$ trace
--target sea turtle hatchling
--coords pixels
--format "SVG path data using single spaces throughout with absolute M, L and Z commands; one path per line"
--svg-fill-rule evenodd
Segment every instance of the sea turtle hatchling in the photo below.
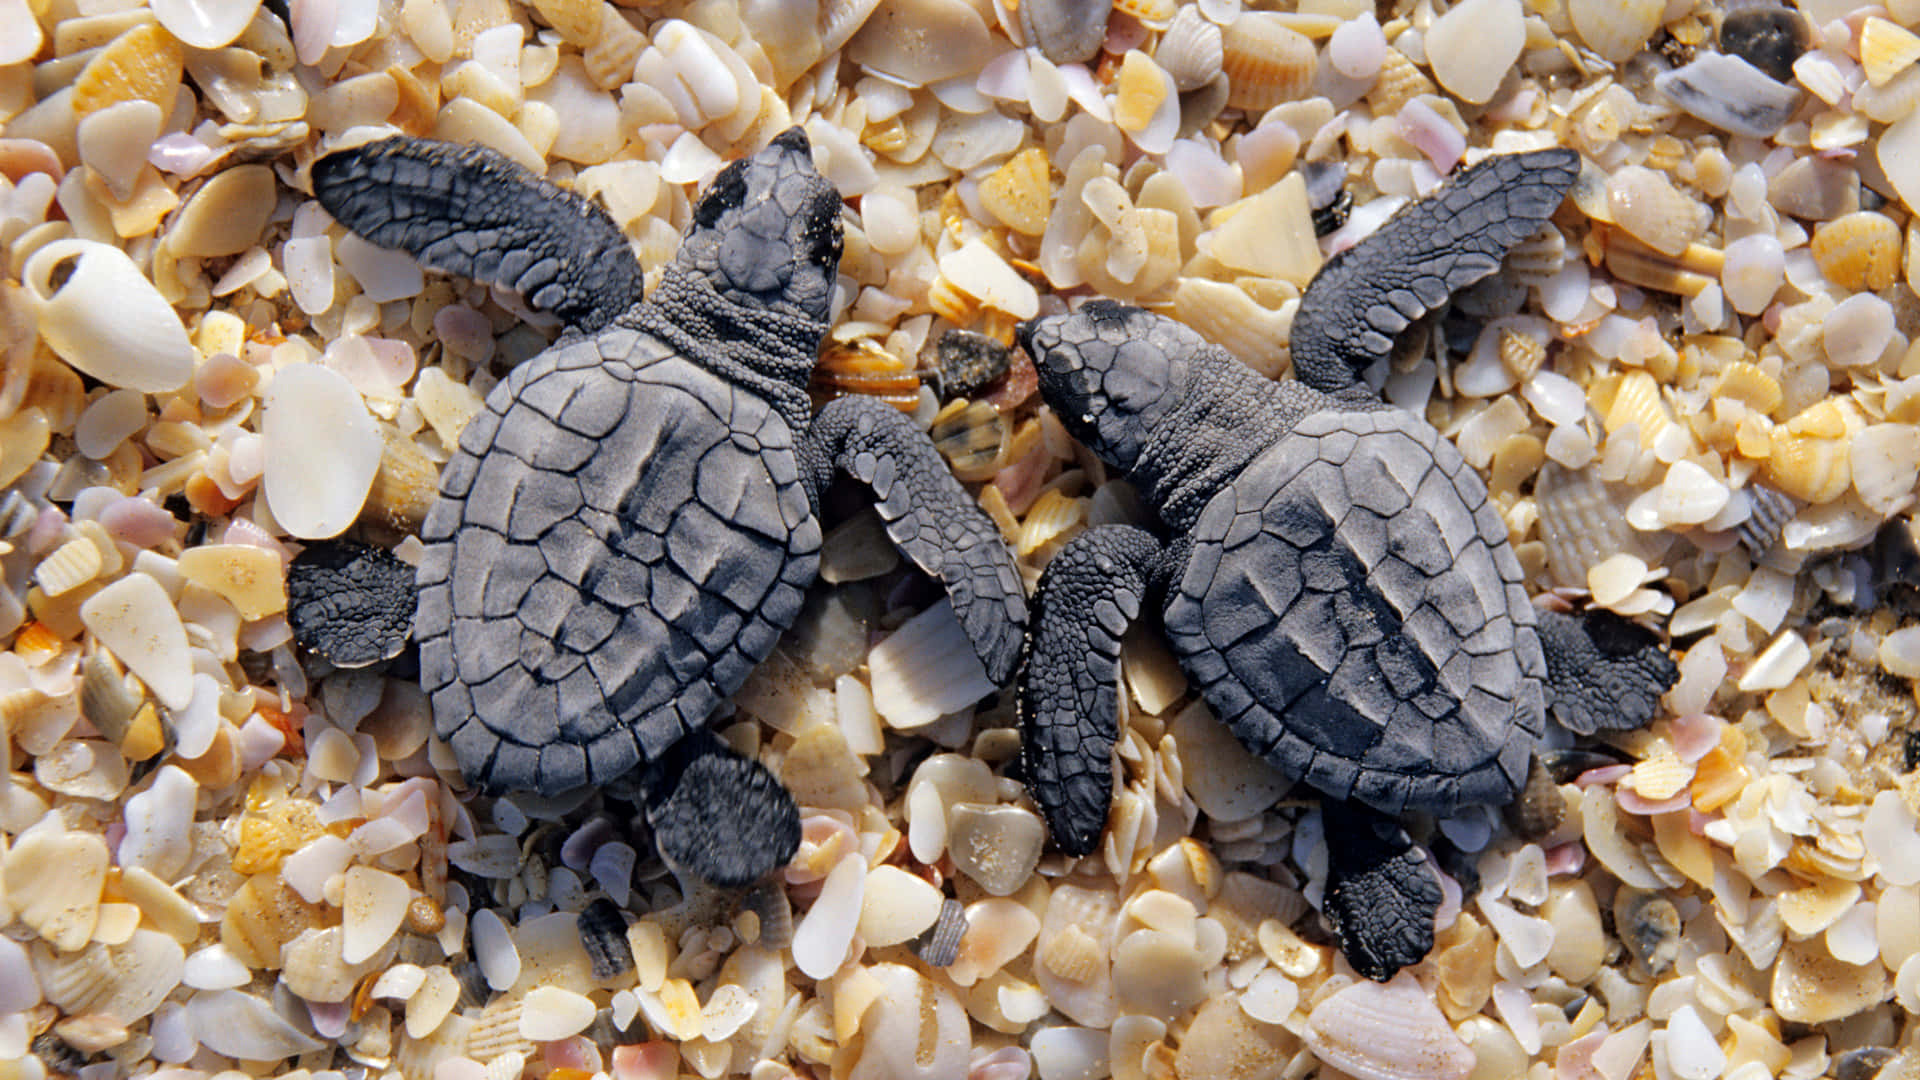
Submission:
M 462 432 L 423 527 L 414 635 L 438 730 L 472 783 L 487 791 L 550 794 L 639 774 L 642 801 L 664 858 L 713 886 L 745 885 L 788 860 L 799 842 L 793 797 L 760 765 L 726 748 L 706 726 L 798 615 L 820 563 L 820 499 L 839 471 L 870 487 L 891 538 L 915 564 L 942 582 L 969 640 L 994 681 L 1011 677 L 1027 617 L 1022 581 L 997 528 L 954 479 L 925 435 L 897 410 L 867 398 L 839 398 L 813 417 L 806 387 L 830 314 L 841 248 L 841 196 L 815 169 L 806 137 L 796 127 L 721 170 L 697 204 L 680 250 L 650 298 L 642 302 L 642 270 L 620 230 L 600 208 L 488 150 L 398 136 L 325 155 L 311 167 L 315 196 L 342 224 L 377 245 L 405 250 L 427 265 L 510 289 L 562 321 L 558 342 L 501 381 Z
M 1542 227 L 1579 171 L 1571 150 L 1493 157 L 1452 177 L 1429 199 L 1405 208 L 1359 245 L 1331 259 L 1305 292 L 1291 338 L 1296 381 L 1269 382 L 1173 320 L 1102 300 L 1022 325 L 1018 335 L 1037 365 L 1042 396 L 1075 437 L 1138 486 L 1171 540 L 1125 525 L 1093 527 L 1066 545 L 1042 572 L 1020 688 L 1025 776 L 1062 850 L 1083 854 L 1095 847 L 1109 812 L 1120 640 L 1142 611 L 1156 607 L 1175 655 L 1211 709 L 1252 752 L 1323 793 L 1330 865 L 1324 907 L 1355 970 L 1382 981 L 1429 952 L 1441 890 L 1422 853 L 1390 815 L 1510 802 L 1523 785 L 1548 712 L 1579 734 L 1646 723 L 1677 672 L 1651 634 L 1620 619 L 1535 612 L 1500 514 L 1458 449 L 1419 417 L 1378 400 L 1358 375 L 1392 348 L 1394 336 L 1461 288 L 1495 271 L 1506 251 Z

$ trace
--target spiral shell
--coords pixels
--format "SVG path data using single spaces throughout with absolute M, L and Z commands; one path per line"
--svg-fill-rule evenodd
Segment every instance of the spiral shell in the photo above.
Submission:
M 1228 106 L 1258 113 L 1281 103 L 1302 97 L 1314 83 L 1318 59 L 1311 39 L 1280 22 L 1273 12 L 1242 13 L 1222 34 L 1222 68 L 1229 80 Z
M 178 316 L 136 264 L 115 246 L 85 240 L 64 238 L 40 248 L 27 262 L 22 279 L 39 320 L 42 338 L 54 352 L 78 370 L 108 384 L 156 394 L 176 390 L 190 380 L 197 355 Z

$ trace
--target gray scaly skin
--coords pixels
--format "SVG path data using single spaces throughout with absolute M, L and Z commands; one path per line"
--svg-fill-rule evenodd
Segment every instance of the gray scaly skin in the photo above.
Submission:
M 1019 337 L 1038 367 L 1041 394 L 1072 434 L 1137 486 L 1170 540 L 1125 525 L 1091 528 L 1064 547 L 1042 574 L 1020 687 L 1024 773 L 1062 851 L 1081 855 L 1095 848 L 1109 811 L 1120 642 L 1134 620 L 1155 610 L 1186 673 L 1217 716 L 1256 754 L 1325 794 L 1330 870 L 1325 908 L 1356 971 L 1382 981 L 1428 953 L 1440 890 L 1423 853 L 1389 815 L 1509 802 L 1522 787 L 1549 709 L 1579 733 L 1637 726 L 1649 720 L 1676 670 L 1647 633 L 1617 620 L 1593 624 L 1532 608 L 1501 517 L 1458 450 L 1421 419 L 1380 402 L 1357 379 L 1408 323 L 1496 268 L 1507 249 L 1539 230 L 1575 177 L 1578 157 L 1565 150 L 1491 159 L 1452 178 L 1432 199 L 1405 208 L 1368 240 L 1330 261 L 1304 295 L 1292 342 L 1298 381 L 1268 382 L 1175 321 L 1102 300 L 1022 326 Z
M 409 251 L 430 266 L 511 288 L 564 321 L 557 345 L 512 371 L 464 430 L 424 527 L 415 634 L 437 725 L 470 781 L 485 790 L 550 794 L 638 772 L 649 817 L 668 862 L 713 885 L 747 884 L 790 858 L 799 840 L 793 798 L 762 768 L 705 733 L 709 720 L 795 620 L 820 563 L 819 499 L 838 470 L 870 486 L 893 539 L 916 564 L 942 581 L 979 656 L 996 682 L 1012 675 L 1027 615 L 1020 578 L 997 529 L 953 478 L 925 436 L 893 408 L 867 398 L 839 399 L 814 418 L 805 388 L 827 325 L 841 248 L 840 195 L 814 168 L 805 136 L 796 128 L 721 172 L 699 202 L 679 253 L 652 297 L 641 302 L 641 270 L 620 232 L 599 208 L 486 150 L 397 137 L 324 157 L 312 168 L 316 196 L 337 219 L 372 242 Z

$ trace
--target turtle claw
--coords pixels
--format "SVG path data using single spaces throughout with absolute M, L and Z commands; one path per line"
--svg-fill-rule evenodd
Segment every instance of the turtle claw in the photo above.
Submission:
M 642 781 L 647 817 L 660 852 L 670 867 L 718 889 L 745 888 L 791 860 L 800 843 L 799 811 L 791 795 L 763 765 L 732 750 L 709 731 L 703 730 L 684 736 L 659 760 L 648 766 Z
M 1602 610 L 1590 610 L 1579 617 L 1545 610 L 1539 614 L 1539 632 L 1548 667 L 1552 714 L 1561 724 L 1577 734 L 1634 729 L 1649 723 L 1657 713 L 1662 695 L 1677 681 L 1678 669 L 1655 635 L 1624 618 Z
M 1324 805 L 1329 857 L 1329 875 L 1323 910 L 1331 921 L 1341 949 L 1356 972 L 1376 982 L 1386 982 L 1403 968 L 1424 959 L 1433 946 L 1435 917 L 1443 895 L 1427 856 L 1393 820 L 1355 803 L 1327 801 Z

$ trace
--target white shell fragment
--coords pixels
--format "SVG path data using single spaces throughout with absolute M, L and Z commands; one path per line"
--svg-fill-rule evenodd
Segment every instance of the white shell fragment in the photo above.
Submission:
M 145 574 L 134 573 L 98 591 L 81 606 L 80 616 L 87 629 L 169 708 L 184 709 L 193 697 L 193 674 L 185 629 L 171 599 L 157 580 Z
M 358 516 L 381 461 L 383 441 L 357 390 L 341 375 L 317 364 L 300 364 L 278 372 L 268 390 L 262 427 L 266 455 L 262 485 L 275 517 L 295 538 L 330 538 L 347 528 Z

